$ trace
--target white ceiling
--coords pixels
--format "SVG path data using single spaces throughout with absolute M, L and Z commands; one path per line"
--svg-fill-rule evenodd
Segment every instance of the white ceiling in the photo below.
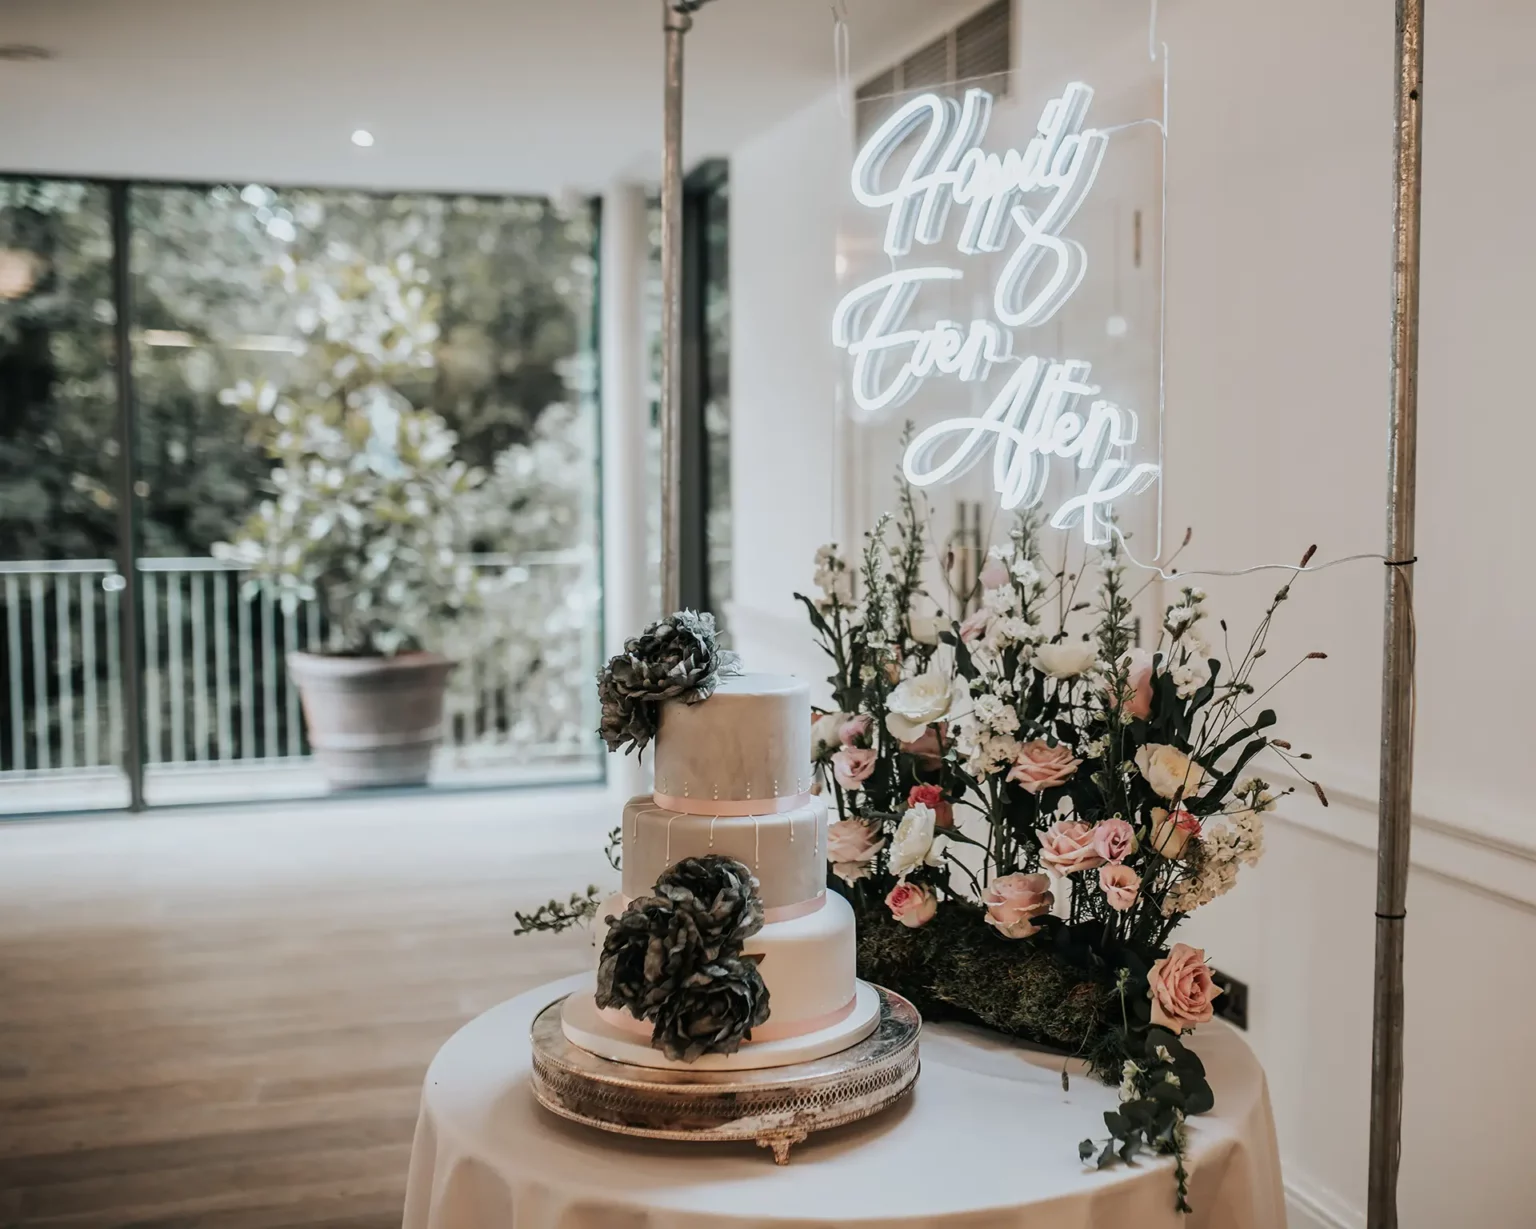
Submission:
M 660 161 L 662 0 L 1 0 L 0 43 L 38 44 L 56 54 L 49 62 L 0 63 L 0 169 L 149 177 L 503 191 L 590 191 L 619 176 L 654 179 Z M 687 157 L 725 153 L 834 85 L 830 0 L 718 0 L 700 12 L 688 41 Z M 984 0 L 847 0 L 855 78 L 879 69 L 978 7 Z M 376 134 L 373 149 L 355 149 L 348 135 L 361 126 Z

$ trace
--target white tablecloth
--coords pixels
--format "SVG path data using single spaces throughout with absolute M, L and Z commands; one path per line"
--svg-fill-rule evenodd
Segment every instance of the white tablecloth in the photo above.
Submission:
M 567 1123 L 539 1107 L 529 1086 L 529 1027 L 537 1012 L 581 981 L 574 977 L 509 1000 L 469 1023 L 444 1046 L 428 1070 L 410 1168 L 403 1229 L 799 1229 L 827 1225 L 895 1226 L 912 1229 L 1285 1229 L 1285 1214 L 1275 1137 L 1264 1074 L 1240 1035 L 1221 1024 L 1203 1027 L 1194 1038 L 1216 1094 L 1217 1109 L 1191 1122 L 1193 1217 L 1175 1214 L 1173 1176 L 1166 1158 L 1094 1172 L 1076 1160 L 1079 1140 L 1104 1136 L 1102 1112 L 1115 1103 L 1115 1091 L 1084 1075 L 1072 1078 L 1069 1092 L 1061 1088 L 1060 1061 L 972 1029 L 926 1025 L 921 1040 L 921 1074 L 911 1097 L 873 1120 L 818 1135 L 795 1148 L 787 1168 L 751 1144 L 694 1145 L 629 1139 Z

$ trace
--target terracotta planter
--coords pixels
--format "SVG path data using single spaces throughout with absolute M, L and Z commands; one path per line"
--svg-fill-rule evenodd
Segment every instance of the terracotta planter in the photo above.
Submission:
M 313 755 L 332 790 L 425 784 L 429 775 L 433 751 L 441 739 L 447 678 L 457 663 L 433 653 L 409 653 L 393 657 L 333 657 L 294 652 L 288 655 L 288 671 L 300 694 Z

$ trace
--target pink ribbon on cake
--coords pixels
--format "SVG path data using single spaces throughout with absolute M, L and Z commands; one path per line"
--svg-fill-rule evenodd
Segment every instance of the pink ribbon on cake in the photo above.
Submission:
M 807 1035 L 838 1024 L 852 1014 L 857 1002 L 857 994 L 842 1007 L 815 1017 L 776 1025 L 770 1020 L 752 1030 L 752 1042 L 763 1042 L 789 1039 Z M 652 1032 L 652 1025 L 630 1015 L 626 1010 L 615 1008 L 599 1008 L 598 1015 L 617 1028 L 636 1036 L 649 1036 Z
M 653 800 L 658 807 L 684 814 L 724 818 L 760 817 L 788 812 L 809 806 L 814 796 L 809 792 L 783 797 L 741 800 L 701 799 L 675 796 L 657 791 L 653 795 Z

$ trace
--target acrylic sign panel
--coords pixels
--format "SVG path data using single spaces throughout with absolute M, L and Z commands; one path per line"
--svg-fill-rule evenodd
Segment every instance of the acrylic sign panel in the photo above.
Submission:
M 1007 518 L 1014 510 L 1035 509 L 1046 524 L 1096 546 L 1108 541 L 1112 515 L 1146 555 L 1159 553 L 1162 425 L 1163 63 L 1149 61 L 1143 31 L 1136 54 L 1025 58 L 1003 90 L 999 79 L 894 95 L 863 112 L 838 253 L 841 299 L 832 322 L 832 341 L 843 353 L 838 404 L 849 419 L 866 485 L 896 467 L 942 507 L 941 496 L 984 502 Z

